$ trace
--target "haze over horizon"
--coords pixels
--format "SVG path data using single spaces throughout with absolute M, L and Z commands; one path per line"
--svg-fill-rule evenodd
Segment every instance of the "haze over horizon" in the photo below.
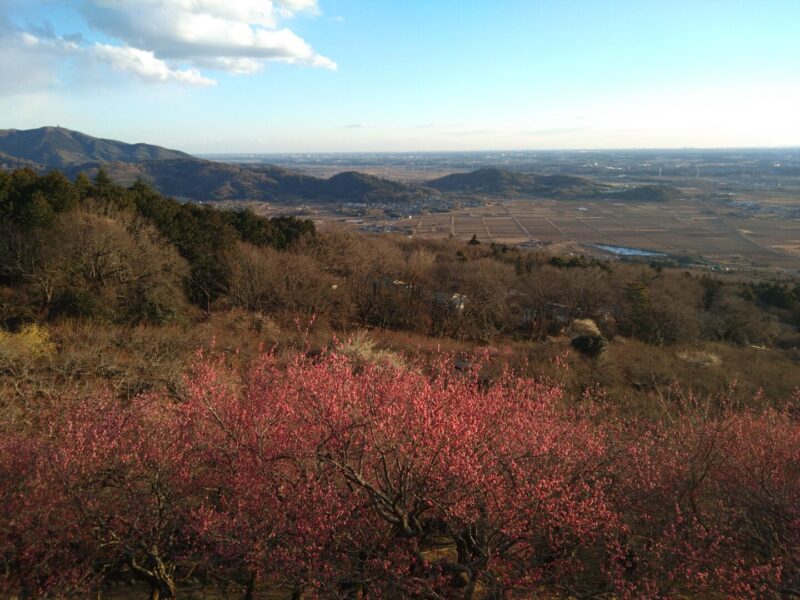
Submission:
M 0 0 L 0 49 L 6 58 L 0 66 L 0 128 L 24 129 L 56 124 L 100 137 L 157 144 L 198 154 L 229 153 L 432 151 L 800 146 L 800 37 L 796 34 L 800 5 L 793 0 L 721 2 L 708 0 L 667 3 L 503 0 L 489 4 L 472 0 L 433 2 L 360 2 L 341 0 Z

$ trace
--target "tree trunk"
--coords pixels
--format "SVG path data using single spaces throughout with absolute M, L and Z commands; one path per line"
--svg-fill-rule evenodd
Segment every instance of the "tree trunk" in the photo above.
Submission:
M 172 569 L 168 568 L 161 559 L 157 552 L 154 551 L 148 555 L 148 568 L 139 565 L 135 558 L 131 558 L 129 564 L 136 575 L 141 579 L 148 583 L 150 589 L 149 600 L 171 600 L 176 598 L 176 588 L 172 574 Z
M 297 586 L 292 590 L 291 600 L 302 600 L 305 590 L 305 586 Z
M 152 582 L 150 591 L 149 600 L 171 600 L 176 598 L 176 590 L 174 582 L 170 579 L 164 581 Z
M 243 599 L 244 600 L 253 600 L 255 591 L 257 577 L 255 573 L 251 573 L 248 578 Z
M 464 591 L 463 600 L 473 600 L 475 594 L 477 578 L 471 578 Z

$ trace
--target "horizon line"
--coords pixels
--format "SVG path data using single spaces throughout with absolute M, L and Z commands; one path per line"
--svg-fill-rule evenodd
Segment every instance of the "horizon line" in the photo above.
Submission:
M 131 145 L 144 144 L 157 146 L 170 150 L 175 150 L 199 157 L 217 156 L 217 157 L 250 155 L 257 156 L 303 154 L 308 155 L 402 154 L 471 154 L 488 152 L 499 153 L 548 153 L 563 152 L 567 153 L 683 151 L 737 151 L 800 150 L 800 140 L 797 144 L 768 146 L 660 146 L 604 147 L 536 148 L 481 148 L 466 150 L 415 150 L 411 149 L 395 150 L 275 150 L 266 151 L 197 152 L 170 144 L 162 146 L 152 142 L 129 142 L 114 138 L 99 136 L 56 124 L 24 129 L 14 127 L 0 128 L 0 131 L 12 131 L 21 132 L 45 129 L 60 129 L 85 135 L 105 141 L 119 142 Z
M 306 155 L 326 155 L 383 154 L 387 155 L 396 154 L 472 154 L 489 152 L 496 153 L 532 153 L 541 152 L 545 153 L 566 152 L 576 153 L 607 152 L 648 152 L 669 150 L 674 151 L 755 151 L 778 150 L 793 150 L 800 151 L 800 144 L 796 145 L 766 146 L 669 146 L 621 147 L 589 148 L 495 149 L 453 150 L 321 150 L 307 151 L 303 150 L 289 151 L 246 151 L 224 152 L 193 152 L 189 150 L 183 150 L 198 157 L 252 156 L 287 155 L 301 154 Z

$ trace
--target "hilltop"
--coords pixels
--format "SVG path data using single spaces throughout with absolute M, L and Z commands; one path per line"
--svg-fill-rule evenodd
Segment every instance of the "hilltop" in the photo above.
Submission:
M 372 195 L 381 195 L 404 194 L 410 192 L 413 188 L 400 183 L 352 171 L 348 171 L 336 175 L 327 180 L 324 192 L 332 198 L 343 199 L 355 195 L 366 198 Z
M 29 161 L 47 168 L 56 168 L 63 169 L 90 162 L 139 162 L 149 160 L 182 159 L 192 159 L 191 155 L 182 152 L 144 143 L 131 144 L 118 141 L 93 137 L 83 133 L 59 127 L 43 127 L 30 130 L 0 130 L 0 152 L 14 158 Z
M 681 195 L 680 189 L 666 185 L 645 185 L 628 188 L 621 188 L 599 183 L 583 177 L 557 174 L 551 175 L 539 175 L 489 167 L 465 173 L 456 173 L 426 182 L 427 187 L 446 193 L 510 197 L 525 196 L 535 196 L 568 200 L 582 198 L 606 198 L 610 200 L 625 202 L 667 202 L 678 199 Z
M 564 175 L 556 175 L 538 176 L 533 174 L 510 171 L 498 168 L 483 168 L 472 172 L 452 174 L 426 182 L 427 186 L 443 192 L 512 196 L 525 195 L 541 195 L 561 197 L 595 196 L 607 190 L 607 186 L 601 185 L 584 178 Z

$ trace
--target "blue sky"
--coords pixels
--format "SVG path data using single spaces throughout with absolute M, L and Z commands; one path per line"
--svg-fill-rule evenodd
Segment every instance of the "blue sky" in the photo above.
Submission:
M 403 0 L 0 0 L 0 50 L 6 58 L 0 65 L 0 128 L 30 128 L 53 123 L 103 137 L 156 143 L 199 153 L 226 152 L 402 151 L 583 148 L 800 146 L 800 3 L 796 0 L 606 0 Z

